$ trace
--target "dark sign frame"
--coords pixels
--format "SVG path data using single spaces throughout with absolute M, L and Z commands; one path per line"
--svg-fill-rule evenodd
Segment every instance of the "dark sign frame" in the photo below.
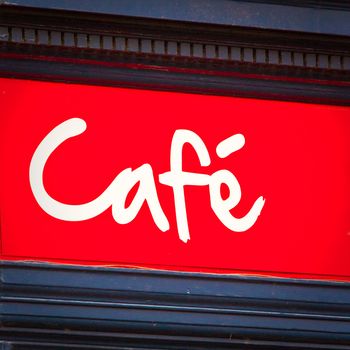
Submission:
M 228 349 L 348 349 L 350 345 L 350 283 L 302 280 L 234 275 L 223 275 L 113 268 L 73 266 L 30 262 L 1 262 L 1 304 L 0 344 L 3 349 L 145 349 Z M 315 33 L 302 26 L 295 32 L 279 28 L 257 28 L 247 22 L 244 27 L 228 25 L 219 21 L 207 23 L 191 21 L 143 17 L 136 17 L 134 13 L 95 13 L 73 8 L 47 9 L 40 0 L 35 8 L 30 1 L 20 1 L 21 8 L 12 1 L 0 7 L 0 76 L 8 77 L 187 92 L 343 105 L 350 105 L 350 33 Z M 338 2 L 338 10 L 346 17 L 350 12 Z

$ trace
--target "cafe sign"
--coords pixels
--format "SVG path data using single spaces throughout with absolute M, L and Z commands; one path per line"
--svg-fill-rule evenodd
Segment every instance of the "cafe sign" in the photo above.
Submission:
M 150 268 L 199 272 L 232 273 L 326 279 L 350 280 L 350 107 L 178 93 L 9 79 L 1 79 L 0 164 L 1 258 L 7 260 L 29 260 L 79 264 Z

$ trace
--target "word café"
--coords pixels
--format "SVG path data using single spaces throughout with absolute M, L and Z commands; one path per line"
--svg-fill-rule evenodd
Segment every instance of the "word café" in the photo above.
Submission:
M 111 206 L 114 220 L 120 224 L 128 224 L 135 218 L 144 202 L 146 201 L 156 226 L 162 231 L 166 231 L 170 228 L 168 220 L 163 211 L 158 197 L 152 168 L 150 164 L 144 164 L 134 170 L 128 168 L 119 173 L 103 193 L 93 200 L 87 203 L 76 205 L 61 203 L 50 196 L 45 189 L 43 182 L 43 173 L 46 162 L 50 156 L 65 140 L 83 133 L 87 127 L 86 122 L 78 117 L 67 120 L 56 127 L 43 139 L 35 151 L 31 160 L 29 175 L 30 185 L 35 198 L 42 209 L 51 216 L 58 219 L 68 221 L 78 221 L 87 220 L 99 215 Z M 182 151 L 184 144 L 189 143 L 195 151 L 202 167 L 210 166 L 211 160 L 207 148 L 203 141 L 197 134 L 189 130 L 181 129 L 175 131 L 171 144 L 170 157 L 170 171 L 163 173 L 159 175 L 159 182 L 164 185 L 172 187 L 174 197 L 177 227 L 180 240 L 186 243 L 190 238 L 187 216 L 184 186 L 209 186 L 211 208 L 225 227 L 234 232 L 243 232 L 251 228 L 255 224 L 266 200 L 261 196 L 255 201 L 246 215 L 240 218 L 234 217 L 230 212 L 241 200 L 241 190 L 239 182 L 233 173 L 225 169 L 217 171 L 210 175 L 206 174 L 183 171 L 182 162 Z M 246 142 L 243 134 L 236 134 L 218 143 L 216 153 L 218 157 L 225 158 L 242 148 Z M 137 183 L 140 183 L 137 192 L 129 207 L 125 205 L 128 194 Z M 224 183 L 229 188 L 229 196 L 223 200 L 221 193 L 221 187 Z

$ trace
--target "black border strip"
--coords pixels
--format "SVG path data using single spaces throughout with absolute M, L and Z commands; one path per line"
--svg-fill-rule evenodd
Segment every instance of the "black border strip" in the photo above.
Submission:
M 214 71 L 199 69 L 155 66 L 151 64 L 141 64 L 123 61 L 110 64 L 102 61 L 81 59 L 76 58 L 72 59 L 59 57 L 18 55 L 10 56 L 0 54 L 0 76 L 17 78 L 97 85 L 116 86 L 167 91 L 175 91 L 216 95 L 248 97 L 268 99 L 342 105 L 350 105 L 350 86 L 348 82 L 311 79 L 298 79 L 236 72 Z

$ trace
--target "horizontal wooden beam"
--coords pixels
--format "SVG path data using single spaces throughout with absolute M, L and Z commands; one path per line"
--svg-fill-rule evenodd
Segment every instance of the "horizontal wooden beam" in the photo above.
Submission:
M 277 1 L 260 1 L 212 0 L 164 0 L 160 1 L 156 0 L 120 0 L 116 1 L 100 0 L 88 0 L 84 1 L 76 0 L 67 1 L 55 0 L 48 1 L 42 0 L 8 0 L 0 2 L 4 6 L 18 6 L 43 9 L 71 11 L 85 13 L 117 15 L 197 23 L 214 24 L 275 30 L 291 31 L 329 35 L 350 35 L 349 4 L 345 1 L 319 1 L 288 1 L 283 4 Z
M 275 278 L 264 278 L 243 276 L 203 274 L 112 268 L 68 266 L 50 264 L 1 262 L 1 320 L 0 337 L 6 341 L 45 344 L 47 349 L 57 348 L 57 343 L 88 345 L 99 350 L 97 344 L 120 349 L 116 344 L 138 348 L 146 345 L 150 348 L 192 349 L 205 348 L 225 349 L 234 346 L 238 349 L 343 349 L 350 341 L 350 291 L 348 283 L 310 281 Z

